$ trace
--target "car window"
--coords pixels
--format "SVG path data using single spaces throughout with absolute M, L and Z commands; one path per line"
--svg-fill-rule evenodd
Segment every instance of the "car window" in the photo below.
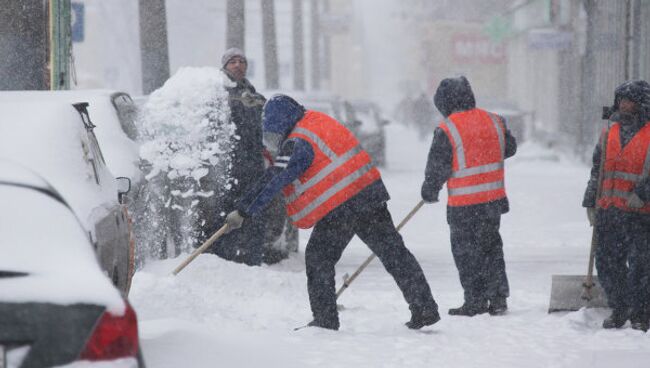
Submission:
M 85 160 L 92 166 L 95 180 L 98 185 L 101 185 L 99 171 L 101 170 L 105 170 L 106 164 L 93 129 L 95 128 L 95 126 L 90 119 L 88 111 L 87 112 L 88 103 L 78 103 L 73 105 L 79 113 L 87 135 L 81 142 Z
M 123 131 L 130 139 L 135 140 L 137 139 L 137 129 L 135 125 L 135 121 L 137 117 L 137 107 L 130 96 L 127 93 L 119 92 L 111 95 L 111 102 L 116 110 L 119 121 Z

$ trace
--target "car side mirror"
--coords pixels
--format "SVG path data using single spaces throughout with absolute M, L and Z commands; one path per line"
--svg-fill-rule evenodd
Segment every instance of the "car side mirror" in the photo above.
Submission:
M 131 179 L 127 177 L 117 177 L 116 180 L 118 190 L 118 201 L 122 204 L 126 203 L 125 202 L 124 197 L 130 192 L 131 188 Z

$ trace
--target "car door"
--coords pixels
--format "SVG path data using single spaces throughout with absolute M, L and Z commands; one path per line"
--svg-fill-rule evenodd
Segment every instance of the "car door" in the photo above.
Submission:
M 94 237 L 93 241 L 101 266 L 105 270 L 115 286 L 126 295 L 130 284 L 130 280 L 133 273 L 133 245 L 130 234 L 130 227 L 125 209 L 118 201 L 118 193 L 115 193 L 115 202 L 95 209 L 92 216 L 95 220 Z M 86 162 L 93 168 L 94 178 L 97 185 L 102 186 L 107 177 L 113 179 L 111 175 L 100 175 L 100 173 L 106 173 L 108 170 L 95 134 L 93 130 L 95 126 L 91 121 L 87 109 L 88 103 L 73 104 L 79 112 L 83 122 L 86 134 L 82 139 L 82 146 Z

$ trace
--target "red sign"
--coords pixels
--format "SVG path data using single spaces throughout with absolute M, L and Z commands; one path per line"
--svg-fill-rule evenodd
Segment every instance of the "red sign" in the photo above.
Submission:
M 484 36 L 476 34 L 457 34 L 452 37 L 452 52 L 454 62 L 461 64 L 502 64 L 506 62 L 505 43 L 494 43 L 488 38 Z

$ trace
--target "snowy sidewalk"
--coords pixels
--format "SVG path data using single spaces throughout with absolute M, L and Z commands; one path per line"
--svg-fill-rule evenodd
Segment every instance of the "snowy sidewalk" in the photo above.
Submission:
M 226 262 L 212 255 L 202 255 L 176 278 L 167 275 L 183 258 L 151 263 L 135 277 L 130 299 L 138 314 L 144 354 L 149 367 L 498 367 L 646 367 L 650 366 L 650 335 L 629 329 L 606 331 L 599 328 L 607 310 L 583 310 L 578 312 L 547 314 L 552 274 L 585 274 L 591 232 L 580 204 L 588 173 L 587 166 L 553 158 L 549 153 L 533 145 L 523 145 L 515 158 L 507 163 L 507 188 L 511 202 L 511 212 L 503 217 L 502 226 L 507 268 L 511 289 L 508 315 L 500 317 L 483 315 L 472 318 L 447 316 L 446 310 L 462 304 L 462 291 L 450 251 L 443 196 L 441 203 L 424 207 L 403 230 L 405 242 L 421 263 L 441 310 L 442 319 L 437 325 L 413 332 L 402 325 L 409 317 L 409 311 L 393 281 L 376 260 L 341 297 L 341 331 L 335 332 L 317 329 L 291 330 L 311 320 L 306 289 L 303 252 L 309 232 L 301 232 L 301 253 L 278 265 L 253 268 Z M 381 171 L 392 197 L 389 206 L 396 224 L 419 200 L 419 193 L 429 141 L 419 142 L 414 133 L 397 126 L 390 126 L 388 134 L 388 169 Z M 337 283 L 345 272 L 352 273 L 369 254 L 369 250 L 355 237 L 337 266 Z

